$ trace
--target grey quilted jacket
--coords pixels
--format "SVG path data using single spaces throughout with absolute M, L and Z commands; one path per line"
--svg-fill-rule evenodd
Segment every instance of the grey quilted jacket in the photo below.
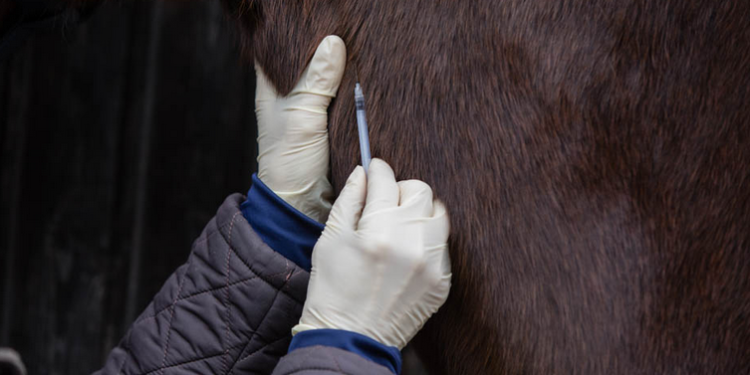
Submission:
M 175 271 L 118 345 L 109 355 L 104 366 L 97 374 L 279 374 L 348 374 L 393 375 L 388 369 L 352 353 L 331 347 L 315 346 L 296 350 L 285 356 L 291 337 L 291 329 L 300 317 L 306 293 L 309 274 L 267 246 L 250 227 L 239 208 L 244 199 L 239 193 L 229 196 L 195 242 L 187 262 Z

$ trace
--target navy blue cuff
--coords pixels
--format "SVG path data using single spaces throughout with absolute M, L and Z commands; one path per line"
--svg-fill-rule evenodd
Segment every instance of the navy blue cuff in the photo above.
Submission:
M 398 348 L 391 346 L 387 346 L 373 339 L 361 334 L 349 331 L 330 329 L 313 329 L 297 333 L 293 338 L 289 347 L 289 352 L 298 349 L 319 345 L 333 347 L 351 352 L 359 355 L 364 358 L 381 365 L 387 368 L 395 374 L 400 374 L 402 363 L 401 355 Z
M 244 216 L 253 229 L 268 246 L 288 259 L 309 272 L 311 268 L 311 259 L 313 248 L 324 229 L 323 225 L 303 214 L 279 197 L 259 179 L 254 173 L 252 179 L 252 186 L 248 192 L 246 201 L 241 204 L 240 208 Z

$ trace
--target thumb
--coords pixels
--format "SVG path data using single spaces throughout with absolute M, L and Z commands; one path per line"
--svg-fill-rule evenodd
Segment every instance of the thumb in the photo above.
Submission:
M 331 210 L 328 221 L 325 228 L 347 228 L 352 230 L 356 230 L 365 202 L 367 190 L 366 176 L 363 167 L 357 166 L 348 179 L 338 198 L 335 202 Z
M 320 95 L 330 98 L 335 97 L 343 76 L 344 70 L 346 63 L 346 48 L 343 41 L 340 37 L 333 35 L 325 37 L 319 45 L 312 59 L 294 88 L 290 94 L 301 93 L 308 93 Z
M 260 66 L 256 60 L 254 65 L 256 76 L 256 108 L 260 102 L 271 101 L 278 99 L 278 94 L 273 86 L 263 72 Z

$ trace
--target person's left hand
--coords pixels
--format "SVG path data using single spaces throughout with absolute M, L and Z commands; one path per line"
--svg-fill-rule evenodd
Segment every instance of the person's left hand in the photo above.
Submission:
M 343 41 L 337 36 L 328 36 L 319 45 L 311 61 L 293 90 L 286 97 L 280 97 L 257 65 L 256 113 L 258 125 L 258 177 L 277 195 L 302 213 L 321 223 L 326 221 L 331 208 L 333 190 L 328 178 L 329 159 L 328 126 L 327 108 L 338 89 L 342 78 L 346 61 L 346 49 Z

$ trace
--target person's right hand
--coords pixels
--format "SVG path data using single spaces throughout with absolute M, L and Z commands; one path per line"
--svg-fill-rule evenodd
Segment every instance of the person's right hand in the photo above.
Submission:
M 444 204 L 434 199 L 429 185 L 417 180 L 396 181 L 392 169 L 383 160 L 373 159 L 366 177 L 363 167 L 357 167 L 350 176 L 339 197 L 334 204 L 324 231 L 313 251 L 312 266 L 307 298 L 299 324 L 293 328 L 293 334 L 310 329 L 336 329 L 357 332 L 387 345 L 402 349 L 414 336 L 428 319 L 446 300 L 449 292 L 451 276 L 447 242 L 449 234 L 449 221 Z

